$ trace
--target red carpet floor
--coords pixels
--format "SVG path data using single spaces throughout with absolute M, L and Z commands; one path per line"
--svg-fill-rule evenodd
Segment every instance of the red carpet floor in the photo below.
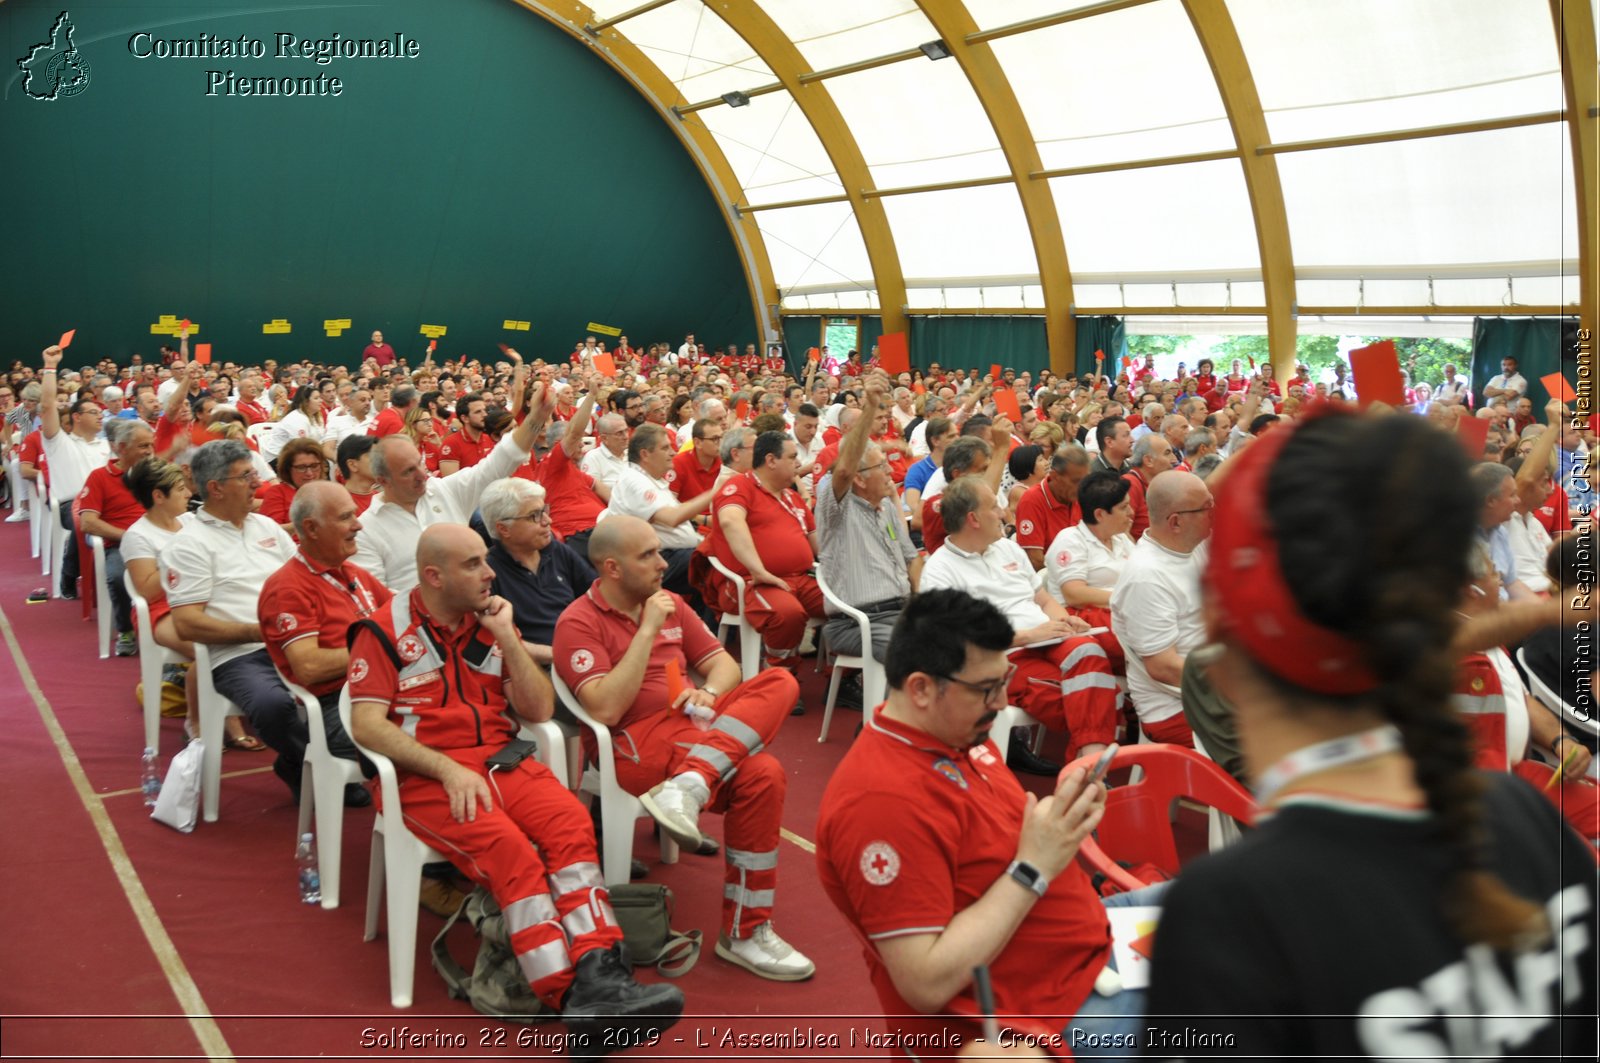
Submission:
M 361 941 L 371 812 L 346 815 L 342 906 L 329 912 L 298 904 L 294 863 L 295 808 L 268 768 L 270 754 L 226 753 L 221 805 L 221 819 L 186 836 L 149 821 L 137 792 L 142 725 L 133 695 L 136 661 L 97 658 L 93 623 L 82 620 L 78 602 L 25 603 L 28 593 L 45 582 L 28 554 L 26 524 L 0 525 L 0 609 L 45 701 L 44 712 L 29 694 L 9 644 L 0 650 L 0 684 L 11 695 L 0 702 L 0 795 L 6 810 L 5 858 L 13 893 L 1 917 L 0 1008 L 6 1058 L 460 1059 L 552 1054 L 552 1048 L 527 1039 L 560 1030 L 553 1025 L 524 1029 L 487 1021 L 446 995 L 424 952 L 442 921 L 421 913 L 415 1006 L 401 1013 L 388 1006 L 385 940 Z M 857 712 L 837 712 L 830 743 L 816 743 L 825 687 L 807 660 L 801 675 L 811 713 L 791 721 L 772 748 L 790 770 L 777 914 L 779 930 L 817 962 L 818 976 L 810 982 L 783 986 L 757 979 L 706 954 L 681 982 L 692 1015 L 641 1056 L 760 1055 L 723 1044 L 726 1033 L 800 1032 L 840 1035 L 844 1048 L 769 1052 L 770 1056 L 873 1056 L 858 1045 L 860 1032 L 881 1029 L 859 946 L 821 891 L 808 848 L 823 787 L 861 717 Z M 721 895 L 721 861 L 686 857 L 677 866 L 654 865 L 652 879 L 670 884 L 677 896 L 676 927 L 702 929 L 714 940 Z M 401 1029 L 466 1037 L 466 1046 L 394 1048 Z M 180 720 L 163 720 L 163 762 L 181 747 Z M 641 822 L 637 853 L 653 861 L 656 849 Z M 471 942 L 463 935 L 457 953 L 470 958 Z M 68 763 L 81 767 L 81 794 Z

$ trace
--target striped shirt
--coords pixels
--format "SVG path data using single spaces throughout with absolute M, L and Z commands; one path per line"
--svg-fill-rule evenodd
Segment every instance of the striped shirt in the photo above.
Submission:
M 911 590 L 907 565 L 917 556 L 903 514 L 891 495 L 875 507 L 850 490 L 839 500 L 829 486 L 817 493 L 816 517 L 820 548 L 820 568 L 831 592 L 849 605 L 858 606 L 910 596 Z

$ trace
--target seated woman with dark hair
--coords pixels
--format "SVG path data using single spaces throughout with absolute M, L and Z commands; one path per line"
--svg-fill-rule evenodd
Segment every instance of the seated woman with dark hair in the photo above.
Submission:
M 1106 651 L 1116 675 L 1126 674 L 1125 654 L 1116 636 L 1110 630 L 1110 598 L 1123 567 L 1134 552 L 1135 544 L 1129 533 L 1134 515 L 1128 498 L 1131 486 L 1128 480 L 1113 473 L 1101 471 L 1089 474 L 1078 485 L 1078 500 L 1083 520 L 1059 532 L 1046 551 L 1046 588 L 1071 613 L 1095 628 L 1107 629 L 1095 637 Z
M 192 494 L 184 468 L 157 457 L 147 458 L 136 464 L 124 475 L 130 491 L 147 512 L 124 533 L 121 549 L 126 570 L 140 596 L 148 602 L 154 641 L 193 662 L 194 644 L 177 636 L 164 590 L 159 554 L 185 525 L 196 519 L 186 510 Z M 180 682 L 176 672 L 182 669 L 187 709 L 184 732 L 191 739 L 198 735 L 197 679 L 193 667 L 173 666 L 163 676 L 163 682 Z M 225 747 L 260 752 L 268 747 L 257 738 L 247 733 L 239 716 L 226 717 Z
M 1596 892 L 1593 854 L 1545 799 L 1519 778 L 1473 770 L 1470 736 L 1452 704 L 1459 605 L 1469 581 L 1468 555 L 1480 509 L 1459 443 L 1411 416 L 1326 414 L 1264 435 L 1235 460 L 1217 496 L 1206 581 L 1208 625 L 1221 650 L 1208 675 L 1233 705 L 1247 770 L 1261 807 L 1256 829 L 1234 846 L 1185 867 L 1170 891 L 1155 939 L 1144 1048 L 1157 1058 L 1406 1058 L 1596 1057 Z

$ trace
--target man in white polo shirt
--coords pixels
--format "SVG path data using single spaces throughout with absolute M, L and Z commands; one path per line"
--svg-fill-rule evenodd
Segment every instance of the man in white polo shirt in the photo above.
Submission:
M 668 479 L 674 456 L 672 444 L 662 426 L 646 422 L 636 427 L 628 446 L 630 466 L 614 482 L 608 507 L 598 516 L 601 521 L 618 514 L 637 517 L 650 523 L 660 539 L 662 557 L 669 565 L 661 583 L 664 588 L 699 604 L 700 596 L 688 581 L 689 562 L 700 540 L 692 519 L 706 510 L 717 487 L 680 502 Z
M 599 418 L 595 427 L 596 444 L 584 457 L 579 467 L 592 478 L 596 487 L 603 487 L 607 492 L 628 467 L 627 449 L 629 438 L 628 426 L 624 417 L 617 413 L 608 413 Z
M 99 402 L 89 397 L 77 399 L 69 408 L 64 423 L 58 406 L 57 369 L 65 352 L 58 346 L 53 345 L 44 351 L 39 406 L 40 430 L 52 496 L 61 500 L 60 523 L 67 535 L 59 566 L 60 592 L 63 598 L 78 598 L 76 586 L 79 570 L 78 538 L 72 512 L 72 502 L 83 488 L 90 473 L 111 461 L 110 445 L 101 433 L 103 410 Z
M 1520 373 L 1518 360 L 1513 357 L 1504 357 L 1502 361 L 1502 372 L 1494 376 L 1486 383 L 1482 394 L 1484 399 L 1505 398 L 1509 403 L 1527 394 L 1528 383 L 1525 377 Z
M 190 466 L 202 507 L 162 553 L 165 589 L 178 637 L 210 647 L 213 682 L 218 693 L 242 709 L 260 738 L 279 754 L 272 768 L 298 801 L 307 733 L 296 702 L 279 679 L 264 644 L 257 605 L 266 581 L 296 553 L 295 543 L 275 521 L 251 512 L 259 482 L 249 450 L 242 442 L 221 439 L 198 448 Z M 346 788 L 346 806 L 370 805 L 370 795 L 360 786 Z M 221 736 L 205 735 L 207 741 L 219 741 Z
M 925 562 L 918 590 L 958 589 L 995 604 L 1015 629 L 1011 659 L 1015 669 L 1008 686 L 1008 699 L 1046 726 L 1069 731 L 1069 746 L 1078 756 L 1095 753 L 1115 739 L 1117 686 L 1106 654 L 1094 638 L 1084 634 L 1090 626 L 1067 612 L 1043 586 L 1043 572 L 1036 571 L 1023 549 L 1003 536 L 1003 514 L 991 485 L 978 476 L 963 476 L 950 483 L 942 493 L 941 511 L 947 533 L 946 542 Z M 1060 768 L 1032 755 L 1023 743 L 1012 743 L 1008 762 L 1016 770 L 1053 775 Z
M 1205 542 L 1211 534 L 1213 499 L 1204 481 L 1191 473 L 1170 470 L 1152 479 L 1147 496 L 1150 525 L 1123 569 L 1111 598 L 1112 627 L 1126 654 L 1129 689 L 1144 733 L 1154 740 L 1193 747 L 1192 734 L 1183 716 L 1180 692 L 1185 657 L 1205 642 L 1200 580 L 1206 561 Z
M 384 436 L 371 452 L 370 463 L 373 476 L 382 489 L 362 517 L 354 561 L 399 596 L 417 586 L 416 547 L 424 528 L 437 523 L 468 524 L 485 489 L 495 481 L 507 477 L 528 460 L 530 451 L 555 403 L 543 384 L 535 385 L 528 417 L 481 462 L 445 477 L 430 477 L 419 449 L 403 434 Z M 527 367 L 519 365 L 517 374 L 525 378 Z

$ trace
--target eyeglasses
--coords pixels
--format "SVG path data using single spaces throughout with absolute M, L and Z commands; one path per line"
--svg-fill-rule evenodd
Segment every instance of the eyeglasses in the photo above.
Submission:
M 537 523 L 542 523 L 549 522 L 551 518 L 550 510 L 546 507 L 529 513 L 516 516 L 511 518 L 511 520 L 518 521 L 525 521 Z
M 1210 500 L 1204 506 L 1196 508 L 1174 511 L 1174 515 L 1182 515 L 1206 512 L 1211 512 L 1215 507 L 1215 500 Z
M 252 470 L 248 472 L 224 477 L 219 477 L 216 482 L 225 482 L 233 480 L 259 481 L 260 477 L 258 472 Z
M 719 443 L 723 436 L 719 434 L 714 436 L 705 436 L 699 437 L 698 441 L 710 443 Z
M 978 694 L 986 704 L 1004 704 L 1006 692 L 1017 670 L 1017 665 L 1011 664 L 1002 678 L 986 684 L 977 684 L 954 676 L 934 674 L 936 679 L 956 683 Z
M 313 472 L 319 471 L 322 467 L 322 463 L 306 464 L 303 463 L 291 465 L 290 471 L 298 473 Z
M 886 460 L 884 461 L 860 468 L 857 473 L 864 476 L 880 468 L 886 468 L 890 463 Z

